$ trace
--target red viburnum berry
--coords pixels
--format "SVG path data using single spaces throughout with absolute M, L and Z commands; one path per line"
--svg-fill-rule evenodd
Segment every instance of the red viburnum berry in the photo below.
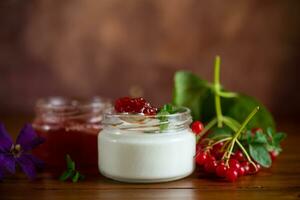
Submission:
M 202 122 L 198 121 L 194 121 L 191 126 L 192 131 L 197 135 L 201 133 L 204 128 L 204 124 L 203 126 Z

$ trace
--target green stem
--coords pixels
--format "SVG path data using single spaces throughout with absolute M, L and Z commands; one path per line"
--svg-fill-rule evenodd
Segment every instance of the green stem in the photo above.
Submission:
M 222 127 L 222 117 L 221 102 L 219 92 L 220 94 L 220 67 L 221 61 L 219 56 L 216 56 L 215 60 L 214 73 L 214 87 L 215 105 L 216 110 L 218 125 L 218 127 Z
M 250 113 L 242 124 L 238 131 L 237 131 L 228 147 L 230 149 L 227 151 L 227 155 L 226 152 L 223 157 L 224 158 L 226 158 L 226 165 L 228 165 L 229 159 L 232 153 L 233 148 L 235 143 L 237 139 L 244 129 L 249 122 L 252 118 L 258 111 L 259 110 L 259 106 L 258 106 Z
M 249 122 L 252 118 L 258 111 L 259 110 L 259 106 L 258 106 L 254 109 L 252 109 L 254 110 L 250 113 L 242 124 L 238 131 L 236 133 L 234 137 L 234 139 L 238 139 L 237 138 Z
M 240 140 L 236 140 L 236 142 L 243 152 L 249 162 L 250 163 L 254 166 L 257 171 L 257 169 L 256 164 L 254 163 L 246 150 L 243 146 L 239 141 Z
M 232 137 L 229 137 L 219 140 L 211 145 L 212 146 L 213 146 L 219 143 L 227 141 L 232 139 Z
M 215 118 L 213 118 L 205 127 L 201 133 L 197 136 L 196 141 L 198 142 L 205 133 L 210 129 L 217 123 L 217 119 Z
M 223 121 L 225 125 L 226 125 L 230 128 L 235 132 L 238 131 L 239 126 L 235 126 L 237 125 L 235 124 L 231 121 L 229 120 L 225 117 L 223 117 Z
M 219 96 L 226 98 L 233 98 L 238 96 L 238 94 L 236 93 L 231 92 L 227 92 L 219 91 Z

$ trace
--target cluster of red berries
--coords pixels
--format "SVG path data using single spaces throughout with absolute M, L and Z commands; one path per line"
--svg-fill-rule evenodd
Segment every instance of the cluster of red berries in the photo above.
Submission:
M 259 164 L 250 164 L 246 159 L 241 151 L 237 150 L 230 158 L 227 163 L 222 159 L 224 154 L 223 148 L 225 143 L 221 142 L 216 144 L 212 148 L 207 148 L 207 146 L 202 146 L 199 144 L 197 145 L 196 150 L 197 151 L 195 159 L 198 166 L 203 167 L 205 173 L 214 174 L 219 177 L 226 178 L 227 180 L 232 182 L 238 180 L 236 179 L 240 176 L 257 173 L 261 167 Z M 192 131 L 197 135 L 198 135 L 202 132 L 204 128 L 203 124 L 199 121 L 194 121 L 191 126 Z
M 238 150 L 231 156 L 229 160 L 227 166 L 225 162 L 225 161 L 221 159 L 222 155 L 220 152 L 221 148 L 225 144 L 221 143 L 216 144 L 211 150 L 207 150 L 205 151 L 199 150 L 196 155 L 196 164 L 203 167 L 205 172 L 209 174 L 214 174 L 218 176 L 218 177 L 225 178 L 229 181 L 231 182 L 236 181 L 239 176 L 242 176 L 256 173 L 260 170 L 261 166 L 258 164 L 251 164 L 247 161 L 246 160 L 242 152 Z
M 117 99 L 115 102 L 115 108 L 116 112 L 121 113 L 125 113 L 123 112 L 130 113 L 142 113 L 146 115 L 154 115 L 156 114 L 158 109 L 154 107 L 152 107 L 150 103 L 145 100 L 145 99 L 141 97 L 137 98 L 124 97 Z

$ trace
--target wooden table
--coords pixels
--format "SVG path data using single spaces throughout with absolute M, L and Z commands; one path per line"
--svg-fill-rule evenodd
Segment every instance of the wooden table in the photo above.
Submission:
M 240 178 L 236 183 L 230 183 L 215 179 L 210 179 L 201 174 L 195 173 L 189 177 L 182 180 L 167 183 L 155 184 L 127 184 L 113 181 L 105 178 L 100 175 L 89 176 L 83 181 L 78 183 L 62 182 L 51 178 L 46 174 L 41 174 L 37 180 L 33 181 L 28 181 L 25 176 L 21 174 L 5 179 L 0 185 L 0 200 L 6 200 L 27 199 L 34 200 L 51 199 L 55 200 L 78 199 L 84 200 L 91 199 L 126 199 L 130 200 L 139 199 L 154 199 L 158 200 L 163 199 L 226 199 L 267 199 L 271 200 L 284 199 L 300 199 L 300 144 L 300 129 L 296 124 L 288 123 L 280 123 L 280 129 L 288 132 L 288 137 L 284 144 L 284 151 L 270 169 L 264 170 L 254 176 L 247 176 Z M 20 127 L 18 122 L 12 121 Z M 15 130 L 15 128 L 10 127 L 9 130 Z

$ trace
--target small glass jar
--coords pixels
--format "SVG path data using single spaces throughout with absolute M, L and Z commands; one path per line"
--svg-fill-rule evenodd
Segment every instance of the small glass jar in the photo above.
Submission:
M 180 108 L 178 113 L 173 114 L 148 116 L 140 114 L 123 114 L 111 112 L 104 115 L 103 125 L 103 129 L 98 136 L 99 164 L 99 170 L 105 176 L 112 179 L 124 182 L 137 182 L 142 183 L 163 182 L 175 180 L 183 178 L 191 174 L 194 170 L 194 158 L 195 154 L 196 138 L 189 127 L 192 120 L 189 108 Z
M 39 100 L 36 105 L 36 115 L 33 123 L 33 127 L 36 131 L 38 135 L 46 139 L 45 143 L 36 148 L 36 149 L 32 152 L 46 163 L 46 168 L 52 171 L 65 168 L 66 164 L 65 157 L 68 153 L 76 163 L 77 167 L 84 168 L 93 168 L 97 170 L 98 160 L 97 151 L 97 136 L 102 127 L 101 123 L 104 111 L 112 106 L 108 101 L 96 97 L 88 101 L 81 101 L 59 97 L 53 97 Z

